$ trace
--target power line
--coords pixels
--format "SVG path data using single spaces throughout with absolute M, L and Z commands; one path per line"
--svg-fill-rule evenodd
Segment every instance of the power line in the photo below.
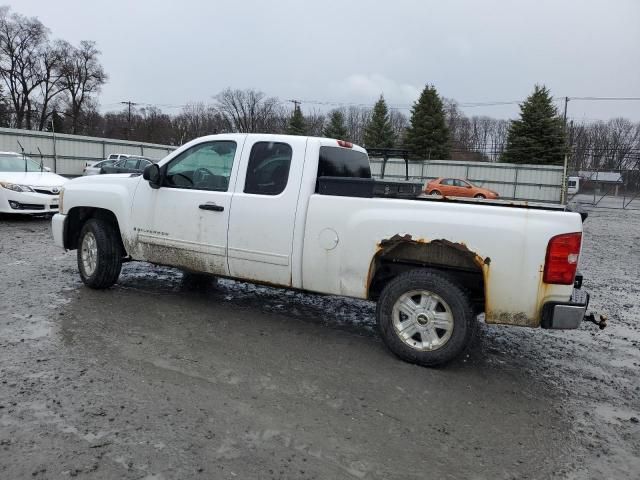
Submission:
M 289 99 L 278 102 L 281 104 L 294 103 L 294 108 L 302 104 L 341 107 L 348 107 L 352 106 L 369 108 L 373 107 L 376 103 L 356 102 L 350 102 L 327 100 L 306 99 L 296 100 Z M 454 102 L 455 106 L 462 108 L 471 108 L 500 106 L 517 105 L 521 104 L 524 100 L 494 100 L 490 101 L 474 101 Z M 576 100 L 581 101 L 640 101 L 640 97 L 607 97 L 585 96 L 583 97 L 552 97 L 553 101 L 560 102 Z M 146 102 L 119 102 L 107 104 L 105 106 L 122 104 L 129 105 L 142 105 L 150 107 L 155 107 L 172 109 L 185 108 L 193 103 L 177 104 L 169 104 Z M 409 104 L 395 104 L 391 103 L 387 105 L 389 109 L 396 110 L 410 110 L 414 106 Z
M 640 101 L 640 97 L 567 97 L 571 100 L 577 100 L 598 101 Z

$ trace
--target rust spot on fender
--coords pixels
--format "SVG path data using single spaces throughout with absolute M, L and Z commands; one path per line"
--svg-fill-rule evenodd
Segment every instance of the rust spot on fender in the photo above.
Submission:
M 496 310 L 492 307 L 491 276 L 491 258 L 482 256 L 468 248 L 464 242 L 454 242 L 444 239 L 428 240 L 420 238 L 415 239 L 410 235 L 394 235 L 393 237 L 380 241 L 376 246 L 376 251 L 369 268 L 366 283 L 367 293 L 375 275 L 376 263 L 378 259 L 389 259 L 393 261 L 416 261 L 429 265 L 455 268 L 472 271 L 478 271 L 482 272 L 484 283 L 485 321 L 488 323 L 521 326 L 538 326 L 539 322 L 531 318 L 525 312 L 515 312 Z M 421 248 L 428 245 L 430 248 Z
M 516 312 L 493 311 L 489 312 L 485 312 L 486 322 L 494 324 L 501 324 L 517 326 L 525 326 L 529 327 L 533 326 L 529 317 L 523 312 Z
M 385 259 L 395 262 L 418 262 L 428 265 L 447 267 L 452 267 L 464 270 L 476 271 L 480 270 L 483 274 L 485 289 L 485 303 L 489 298 L 487 289 L 490 272 L 491 259 L 488 257 L 484 258 L 471 250 L 462 242 L 455 243 L 445 239 L 430 240 L 422 238 L 414 238 L 408 234 L 403 235 L 397 234 L 390 238 L 381 240 L 376 246 L 376 250 L 369 267 L 365 287 L 365 293 L 368 293 L 376 271 L 377 260 Z

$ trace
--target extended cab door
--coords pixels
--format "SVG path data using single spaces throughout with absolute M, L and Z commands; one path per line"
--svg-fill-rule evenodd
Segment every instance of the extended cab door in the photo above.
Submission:
M 227 231 L 232 192 L 231 187 L 237 174 L 238 162 L 242 148 L 238 136 L 231 136 L 228 140 L 223 139 L 198 142 L 162 165 L 163 180 L 160 188 L 154 189 L 144 179 L 137 188 L 132 209 L 133 227 L 136 240 L 136 257 L 155 263 L 174 266 L 194 271 L 223 275 L 228 275 L 228 268 L 226 259 Z
M 291 286 L 292 264 L 292 250 L 294 226 L 304 164 L 307 139 L 303 137 L 286 137 L 281 141 L 273 142 L 267 137 L 251 136 L 245 141 L 236 188 L 232 201 L 228 241 L 228 261 L 231 276 L 286 286 Z

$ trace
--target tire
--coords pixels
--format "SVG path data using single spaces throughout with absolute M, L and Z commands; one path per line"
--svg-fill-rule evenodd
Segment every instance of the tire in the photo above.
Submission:
M 432 190 L 430 193 L 430 195 L 435 196 L 439 196 L 443 195 L 437 190 Z
M 120 274 L 123 254 L 119 234 L 113 226 L 101 219 L 91 218 L 82 226 L 78 242 L 77 257 L 78 269 L 82 280 L 86 286 L 95 289 L 105 289 L 116 283 Z
M 476 194 L 474 197 L 474 198 L 479 199 L 485 199 L 486 197 L 485 195 L 481 194 Z
M 469 296 L 454 280 L 439 272 L 427 269 L 415 269 L 398 275 L 385 286 L 377 303 L 377 321 L 379 330 L 385 344 L 398 357 L 408 362 L 424 366 L 436 366 L 451 361 L 467 347 L 475 333 L 476 322 Z M 408 315 L 407 311 L 411 311 L 412 316 Z M 416 310 L 410 310 L 414 305 Z

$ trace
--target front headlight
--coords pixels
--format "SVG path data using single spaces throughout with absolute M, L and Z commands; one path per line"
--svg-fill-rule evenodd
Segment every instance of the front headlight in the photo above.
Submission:
M 8 182 L 0 182 L 0 186 L 1 186 L 7 189 L 17 192 L 34 192 L 33 188 L 29 186 L 10 183 Z

